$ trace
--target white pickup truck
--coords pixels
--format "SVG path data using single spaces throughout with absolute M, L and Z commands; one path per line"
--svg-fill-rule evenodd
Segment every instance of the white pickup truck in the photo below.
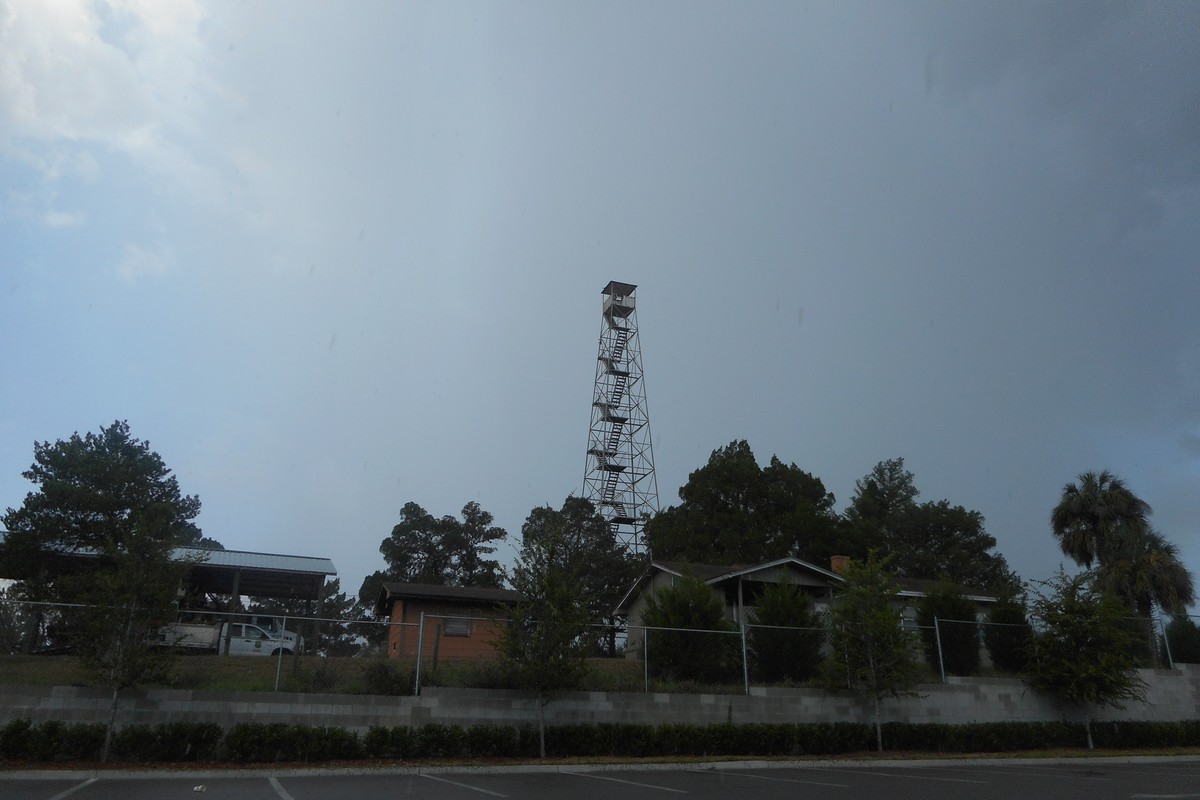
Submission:
M 293 632 L 279 629 L 270 631 L 258 625 L 240 622 L 228 623 L 176 622 L 159 629 L 161 644 L 191 649 L 196 652 L 226 652 L 231 655 L 270 656 L 293 653 L 303 645 L 303 639 Z M 226 651 L 225 642 L 228 633 L 228 650 Z

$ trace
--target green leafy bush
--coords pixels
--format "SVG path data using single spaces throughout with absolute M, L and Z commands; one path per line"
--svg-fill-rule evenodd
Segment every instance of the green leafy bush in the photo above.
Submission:
M 756 602 L 752 617 L 752 623 L 747 629 L 751 681 L 769 683 L 807 681 L 816 675 L 823 660 L 822 647 L 825 641 L 826 632 L 821 617 L 813 612 L 811 598 L 799 586 L 785 582 L 766 585 Z
M 120 729 L 114 734 L 113 753 L 118 759 L 140 762 L 182 762 L 209 761 L 215 759 L 223 734 L 222 727 L 209 723 L 168 723 L 155 726 L 143 725 L 131 725 Z
M 989 613 L 988 624 L 984 626 L 984 640 L 993 665 L 999 670 L 1015 674 L 1024 671 L 1027 664 L 1029 643 L 1032 636 L 1032 631 L 1029 625 L 1026 605 L 1020 600 L 1011 596 L 1001 598 Z
M 693 576 L 685 575 L 676 580 L 673 586 L 662 588 L 650 595 L 642 618 L 645 625 L 647 668 L 651 677 L 666 681 L 692 681 L 702 685 L 722 684 L 741 681 L 741 638 L 733 633 L 733 623 L 725 617 L 723 604 L 712 588 Z
M 384 658 L 369 660 L 363 668 L 362 677 L 366 694 L 394 696 L 413 695 L 415 678 L 414 671 L 401 665 Z
M 81 723 L 70 725 L 55 720 L 34 725 L 29 720 L 15 720 L 0 730 L 0 758 L 7 760 L 44 762 L 61 761 L 87 761 L 98 760 L 104 739 L 104 726 L 99 724 L 85 724 Z
M 1200 628 L 1185 615 L 1181 615 L 1173 617 L 1165 631 L 1166 638 L 1170 651 L 1170 660 L 1175 663 L 1200 664 Z M 1167 663 L 1165 656 L 1162 662 Z
M 975 622 L 976 614 L 975 603 L 965 597 L 953 586 L 941 585 L 928 593 L 919 603 L 917 617 L 925 647 L 927 661 L 935 671 L 944 666 L 945 672 L 950 675 L 969 676 L 978 673 L 980 662 L 979 625 Z M 941 660 L 939 664 L 939 641 Z

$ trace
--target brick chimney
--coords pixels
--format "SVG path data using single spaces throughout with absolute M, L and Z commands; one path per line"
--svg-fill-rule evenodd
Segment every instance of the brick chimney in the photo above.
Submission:
M 837 574 L 843 574 L 850 560 L 849 556 L 841 555 L 832 555 L 830 566 L 831 571 Z

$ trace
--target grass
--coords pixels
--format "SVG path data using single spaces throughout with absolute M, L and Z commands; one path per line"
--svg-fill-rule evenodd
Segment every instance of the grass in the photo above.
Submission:
M 414 682 L 413 665 L 380 658 L 286 656 L 282 659 L 257 657 L 226 657 L 211 655 L 182 655 L 177 657 L 169 679 L 148 685 L 153 688 L 224 691 L 274 691 L 278 669 L 280 691 L 346 694 L 411 694 Z M 65 686 L 100 686 L 104 683 L 84 668 L 76 657 L 63 655 L 0 655 L 0 685 Z M 508 683 L 498 664 L 486 661 L 444 662 L 435 668 L 424 667 L 422 684 L 426 686 L 496 688 L 508 688 Z M 641 663 L 619 659 L 591 659 L 583 689 L 590 691 L 642 691 L 644 687 Z
M 367 687 L 363 676 L 366 666 L 381 659 L 327 658 L 302 657 L 298 660 L 285 656 L 281 664 L 274 658 L 226 657 L 211 655 L 190 655 L 177 658 L 170 676 L 166 681 L 149 684 L 153 688 L 229 691 L 274 691 L 278 668 L 281 691 L 311 691 L 347 693 L 366 693 Z M 8 655 L 0 657 L 0 684 L 44 686 L 100 686 L 104 683 L 82 666 L 75 656 Z

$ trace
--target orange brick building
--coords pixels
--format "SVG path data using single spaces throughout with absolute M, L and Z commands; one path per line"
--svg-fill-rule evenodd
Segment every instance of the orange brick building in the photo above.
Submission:
M 388 658 L 414 658 L 420 646 L 422 662 L 435 665 L 440 660 L 484 659 L 496 657 L 499 636 L 509 617 L 511 607 L 519 601 L 520 595 L 513 590 L 386 582 L 382 586 L 374 610 L 377 618 L 387 617 L 389 621 L 387 651 Z

